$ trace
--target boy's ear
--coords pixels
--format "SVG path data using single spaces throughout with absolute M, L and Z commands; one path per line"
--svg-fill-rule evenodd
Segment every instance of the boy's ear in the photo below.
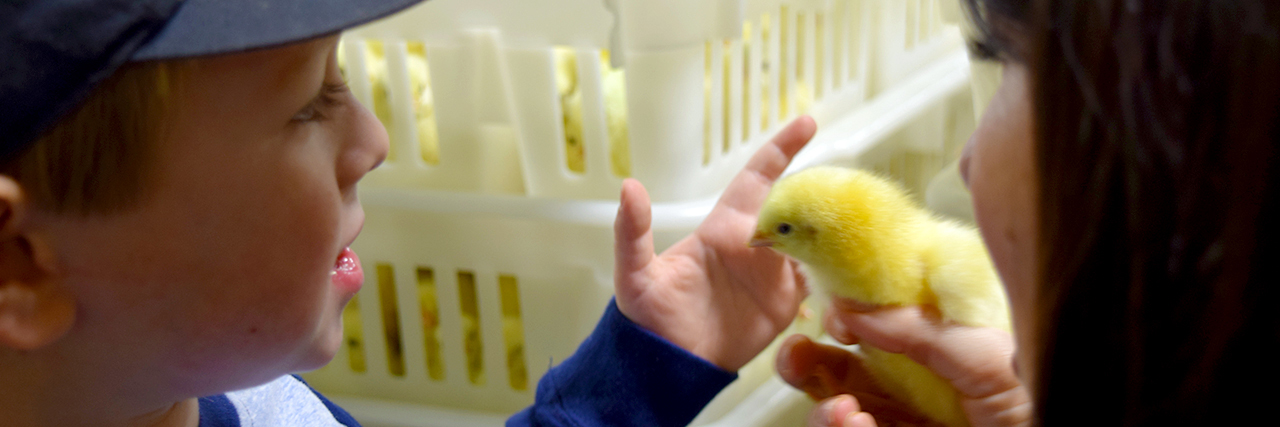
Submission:
M 32 237 L 23 218 L 29 206 L 18 183 L 7 175 L 0 175 L 0 346 L 20 350 L 34 350 L 55 342 L 69 331 L 75 320 L 75 299 L 67 290 L 63 289 L 48 265 L 39 261 L 37 251 L 44 243 Z

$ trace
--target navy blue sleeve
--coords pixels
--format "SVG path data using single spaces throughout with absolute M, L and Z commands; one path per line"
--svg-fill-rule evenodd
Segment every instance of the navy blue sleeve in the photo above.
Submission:
M 712 398 L 737 377 L 736 373 L 728 372 L 678 347 L 627 319 L 618 309 L 615 301 L 611 301 L 597 327 L 570 358 L 548 371 L 539 382 L 534 404 L 509 419 L 507 427 L 528 426 L 686 426 Z

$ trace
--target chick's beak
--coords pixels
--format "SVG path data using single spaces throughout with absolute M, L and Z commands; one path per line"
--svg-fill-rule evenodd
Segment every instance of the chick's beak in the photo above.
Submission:
M 762 231 L 757 231 L 752 238 L 748 243 L 748 247 L 772 247 L 775 242 L 769 239 L 766 233 Z

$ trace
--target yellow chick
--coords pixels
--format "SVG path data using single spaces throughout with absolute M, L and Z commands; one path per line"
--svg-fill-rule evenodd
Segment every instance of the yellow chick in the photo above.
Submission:
M 864 171 L 834 167 L 813 167 L 777 181 L 762 207 L 751 246 L 770 248 L 799 260 L 810 282 L 834 295 L 876 305 L 932 305 L 938 307 L 944 321 L 1010 331 L 1008 308 L 1003 289 L 976 229 L 937 218 L 917 205 L 898 184 Z M 957 393 L 947 382 L 905 356 L 862 345 L 865 363 L 878 385 L 925 416 L 951 427 L 969 426 L 959 402 Z

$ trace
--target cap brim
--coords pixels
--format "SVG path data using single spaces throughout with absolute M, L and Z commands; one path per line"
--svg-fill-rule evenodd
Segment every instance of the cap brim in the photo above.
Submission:
M 331 34 L 381 18 L 423 1 L 419 0 L 296 0 L 292 1 L 230 0 L 187 0 L 159 33 L 129 58 L 134 61 L 188 57 L 239 52 L 282 45 Z

